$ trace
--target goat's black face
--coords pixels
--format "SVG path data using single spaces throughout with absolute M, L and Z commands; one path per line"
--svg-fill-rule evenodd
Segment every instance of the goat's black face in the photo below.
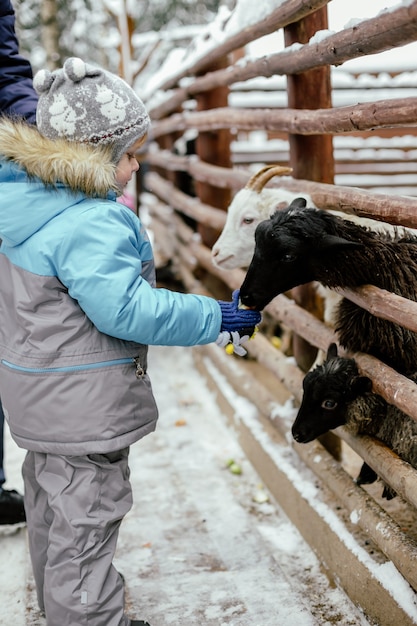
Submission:
M 372 383 L 369 378 L 360 376 L 354 360 L 341 357 L 332 357 L 322 365 L 317 367 L 306 375 L 303 382 L 303 399 L 296 418 L 292 427 L 292 435 L 297 442 L 308 443 L 332 429 L 342 425 L 346 424 L 351 403 L 362 394 L 370 391 Z
M 317 209 L 299 207 L 299 202 L 295 201 L 286 209 L 278 211 L 269 218 L 258 225 L 255 234 L 255 251 L 240 291 L 240 297 L 243 305 L 261 310 L 277 295 L 300 285 L 316 280 L 328 286 L 335 286 L 329 284 L 329 267 L 337 266 L 341 254 L 346 264 L 346 255 L 364 244 L 337 235 L 335 229 L 338 223 L 343 224 L 342 220 Z
M 331 387 L 331 381 L 321 379 L 315 376 L 315 372 L 311 372 L 306 375 L 303 384 L 303 399 L 292 428 L 292 434 L 295 440 L 300 443 L 307 443 L 322 435 L 330 430 L 346 423 L 346 404 L 344 396 L 344 390 Z
M 299 237 L 292 235 L 290 231 L 286 229 L 281 231 L 275 227 L 273 220 L 266 220 L 259 224 L 255 233 L 255 251 L 240 291 L 240 298 L 244 305 L 261 310 L 277 295 L 286 291 L 296 286 L 313 280 L 313 276 L 308 266 L 308 250 L 303 244 Z

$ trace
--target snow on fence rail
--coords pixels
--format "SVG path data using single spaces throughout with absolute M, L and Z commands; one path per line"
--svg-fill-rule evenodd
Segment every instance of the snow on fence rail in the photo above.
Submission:
M 326 31 L 327 16 L 326 1 L 285 0 L 259 19 L 242 25 L 233 13 L 219 20 L 215 34 L 202 33 L 189 45 L 182 64 L 178 62 L 168 78 L 153 77 L 154 88 L 147 93 L 147 104 L 153 121 L 151 145 L 143 159 L 146 164 L 142 205 L 148 209 L 154 226 L 156 255 L 172 263 L 187 290 L 225 297 L 243 281 L 243 270 L 221 270 L 213 266 L 210 249 L 225 224 L 225 211 L 233 194 L 245 185 L 253 170 L 271 161 L 293 166 L 293 176 L 271 181 L 268 186 L 309 193 L 317 206 L 417 228 L 417 198 L 412 197 L 417 159 L 417 98 L 409 94 L 414 78 L 387 75 L 375 86 L 376 78 L 335 79 L 332 91 L 330 66 L 406 44 L 417 39 L 417 1 L 408 1 L 334 34 Z M 319 478 L 339 499 L 343 509 L 351 515 L 360 510 L 357 523 L 384 557 L 393 564 L 416 593 L 415 563 L 417 558 L 417 528 L 403 519 L 414 518 L 417 507 L 417 472 L 403 463 L 386 448 L 365 437 L 351 437 L 342 427 L 336 431 L 343 443 L 343 456 L 338 460 L 338 446 L 333 449 L 336 467 L 319 461 L 317 455 L 329 453 L 317 442 L 308 446 L 288 443 Z M 301 383 L 310 346 L 324 350 L 337 338 L 333 330 L 296 302 L 300 294 L 293 293 L 294 300 L 281 294 L 266 309 L 265 318 L 291 331 L 300 343 L 294 345 L 297 366 L 261 332 L 247 347 L 257 367 L 270 371 L 298 402 L 301 396 Z M 326 566 L 377 624 L 398 623 L 417 624 L 417 602 L 405 610 L 399 599 L 375 590 L 376 598 L 363 596 L 336 561 L 322 553 Z M 372 378 L 375 391 L 417 420 L 416 385 L 373 357 L 360 353 L 356 359 L 362 372 Z M 416 303 L 369 286 L 342 294 L 378 316 L 416 330 Z M 382 500 L 377 492 L 355 486 L 348 451 L 370 465 L 400 496 L 394 506 Z M 286 49 L 254 60 L 245 56 L 243 45 L 283 27 L 287 45 Z M 256 393 L 237 381 L 240 393 L 250 398 L 263 416 L 288 440 L 288 426 L 273 417 L 271 391 L 259 391 L 263 384 L 256 382 Z M 261 100 L 267 77 L 287 77 L 286 83 L 279 81 L 277 105 L 271 106 L 271 82 L 266 107 Z M 347 84 L 356 103 L 332 107 L 332 94 Z M 184 142 L 191 132 L 193 139 L 188 154 L 177 155 L 178 138 Z M 352 83 L 368 86 L 363 103 Z M 400 176 L 388 181 L 383 164 Z M 293 519 L 307 535 L 306 520 Z M 251 141 L 252 133 L 263 133 L 262 142 Z M 183 187 L 184 173 L 192 184 L 192 191 Z M 323 545 L 318 539 L 315 548 L 320 555 Z M 276 495 L 285 510 L 285 496 Z M 386 96 L 392 84 L 394 97 Z M 297 35 L 303 43 L 292 43 Z M 346 176 L 353 176 L 353 187 Z M 368 94 L 374 88 L 374 100 Z M 245 96 L 251 104 L 245 107 Z

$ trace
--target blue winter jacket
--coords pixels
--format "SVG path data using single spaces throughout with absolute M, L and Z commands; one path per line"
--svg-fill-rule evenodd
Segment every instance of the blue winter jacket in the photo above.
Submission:
M 22 117 L 35 124 L 37 102 L 38 98 L 32 83 L 32 71 L 30 63 L 19 54 L 19 45 L 15 31 L 15 14 L 10 0 L 0 0 L 0 113 Z
M 0 250 L 0 394 L 14 439 L 21 446 L 31 450 L 64 454 L 102 453 L 126 447 L 155 428 L 157 412 L 146 370 L 147 344 L 192 346 L 216 341 L 221 326 L 221 311 L 216 299 L 156 288 L 152 250 L 143 225 L 132 211 L 115 201 L 113 165 L 108 154 L 90 147 L 45 139 L 34 126 L 5 119 L 0 124 L 0 232 L 2 243 Z

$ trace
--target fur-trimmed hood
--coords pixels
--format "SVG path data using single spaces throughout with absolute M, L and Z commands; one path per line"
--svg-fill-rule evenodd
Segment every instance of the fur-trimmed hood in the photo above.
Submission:
M 65 139 L 52 141 L 42 136 L 36 128 L 23 121 L 15 121 L 4 117 L 0 122 L 0 238 L 7 241 L 9 245 L 16 245 L 37 230 L 46 222 L 73 204 L 81 201 L 86 197 L 115 199 L 121 192 L 115 181 L 116 166 L 111 160 L 111 148 L 97 148 L 86 145 L 69 142 Z
M 48 186 L 56 186 L 58 182 L 75 192 L 81 192 L 90 197 L 106 197 L 110 189 L 120 194 L 115 179 L 116 166 L 111 161 L 112 153 L 110 147 L 92 147 L 88 145 L 68 141 L 64 139 L 53 140 L 43 137 L 35 127 L 23 121 L 15 121 L 5 118 L 0 121 L 0 154 L 25 169 L 30 178 L 37 178 Z

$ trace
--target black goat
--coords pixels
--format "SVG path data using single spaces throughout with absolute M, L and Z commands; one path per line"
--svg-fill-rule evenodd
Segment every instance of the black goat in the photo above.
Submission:
M 327 287 L 354 287 L 371 284 L 412 300 L 417 300 L 417 237 L 394 233 L 379 233 L 319 209 L 304 207 L 305 199 L 297 199 L 287 208 L 279 211 L 258 225 L 255 235 L 255 251 L 240 291 L 241 304 L 261 310 L 277 295 L 300 285 L 316 280 Z M 398 325 L 374 316 L 347 299 L 342 299 L 336 312 L 335 328 L 341 345 L 353 352 L 359 351 L 371 354 L 404 374 L 417 371 L 417 334 Z
M 354 359 L 337 356 L 336 344 L 330 344 L 325 362 L 306 374 L 303 381 L 303 399 L 292 428 L 292 436 L 300 443 L 306 443 L 343 424 L 352 434 L 366 434 L 383 442 L 401 458 L 417 469 L 417 422 L 402 412 L 396 407 L 387 403 L 381 396 L 371 392 L 372 384 L 370 379 L 360 375 Z M 376 473 L 365 462 L 357 479 L 357 484 L 372 483 L 377 477 Z M 390 499 L 396 495 L 389 485 L 384 485 L 383 497 Z M 417 374 L 409 377 L 417 381 Z

